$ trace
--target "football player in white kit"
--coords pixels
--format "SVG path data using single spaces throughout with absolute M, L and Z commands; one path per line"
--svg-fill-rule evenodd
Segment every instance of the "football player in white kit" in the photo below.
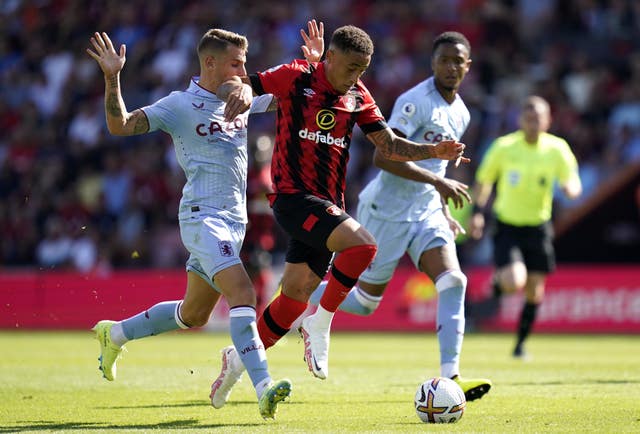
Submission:
M 383 170 L 360 192 L 357 211 L 358 219 L 375 238 L 379 248 L 376 256 L 369 268 L 362 273 L 358 282 L 340 306 L 340 310 L 361 315 L 371 315 L 381 302 L 383 294 L 402 256 L 407 252 L 418 269 L 426 273 L 435 284 L 438 296 L 437 324 L 441 358 L 441 376 L 454 379 L 462 388 L 468 401 L 478 399 L 490 390 L 491 382 L 486 379 L 465 379 L 460 376 L 459 361 L 465 325 L 464 302 L 467 278 L 460 270 L 454 239 L 463 228 L 450 215 L 446 201 L 451 198 L 456 207 L 461 207 L 464 200 L 470 201 L 468 186 L 457 181 L 444 178 L 448 160 L 431 159 L 414 162 L 397 162 L 386 159 L 376 151 L 374 155 L 374 163 Z M 398 96 L 388 123 L 396 134 L 414 141 L 434 143 L 447 139 L 460 140 L 468 125 L 470 118 L 469 112 L 457 91 L 471 64 L 469 43 L 465 36 L 457 32 L 445 32 L 434 39 L 431 64 L 434 75 Z M 317 305 L 326 285 L 324 281 L 312 296 L 311 302 Z
M 178 213 L 181 238 L 190 255 L 186 264 L 187 286 L 184 299 L 159 303 L 132 317 L 119 322 L 106 320 L 98 322 L 93 329 L 101 346 L 100 367 L 105 379 L 112 381 L 116 378 L 116 363 L 126 342 L 174 330 L 205 326 L 220 296 L 224 296 L 230 308 L 230 336 L 255 388 L 262 417 L 274 419 L 278 403 L 290 395 L 291 386 L 290 380 L 273 381 L 268 371 L 266 354 L 256 328 L 256 293 L 239 256 L 247 223 L 246 198 L 247 169 L 247 123 L 249 114 L 276 109 L 276 102 L 271 94 L 253 98 L 251 88 L 244 85 L 240 91 L 241 100 L 251 105 L 250 110 L 227 122 L 224 115 L 226 104 L 215 95 L 216 90 L 225 80 L 246 75 L 245 65 L 248 42 L 244 36 L 220 29 L 211 29 L 204 34 L 197 47 L 201 76 L 192 78 L 186 91 L 176 91 L 148 106 L 127 113 L 121 91 L 119 77 L 125 63 L 126 46 L 121 45 L 118 53 L 106 33 L 95 33 L 91 40 L 94 50 L 87 49 L 87 53 L 97 61 L 105 76 L 105 106 L 107 126 L 111 134 L 127 136 L 161 130 L 171 135 L 178 161 L 186 176 Z M 309 36 L 301 31 L 306 42 L 302 52 L 311 60 L 318 61 L 324 49 L 322 35 L 314 21 L 309 21 Z

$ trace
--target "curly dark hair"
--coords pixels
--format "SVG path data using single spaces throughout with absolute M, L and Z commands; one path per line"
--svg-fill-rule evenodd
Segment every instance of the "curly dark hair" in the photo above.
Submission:
M 331 38 L 330 46 L 345 52 L 352 51 L 366 55 L 372 55 L 374 50 L 374 45 L 369 35 L 364 30 L 352 25 L 347 25 L 339 28 L 334 31 Z
M 442 33 L 436 37 L 433 43 L 432 53 L 435 53 L 438 47 L 443 44 L 447 43 L 454 44 L 462 44 L 468 51 L 469 57 L 471 54 L 471 47 L 469 42 L 467 38 L 462 34 L 458 32 L 452 31 L 448 31 Z

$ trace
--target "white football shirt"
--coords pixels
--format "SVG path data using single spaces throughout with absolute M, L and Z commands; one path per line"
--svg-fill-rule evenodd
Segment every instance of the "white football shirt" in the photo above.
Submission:
M 447 139 L 460 140 L 470 122 L 470 113 L 458 94 L 452 104 L 445 101 L 435 87 L 434 78 L 430 77 L 399 96 L 395 103 L 388 125 L 404 134 L 408 139 L 420 143 L 436 143 Z M 359 201 L 369 204 L 369 210 L 374 217 L 393 221 L 421 221 L 442 207 L 440 195 L 432 185 L 406 179 L 381 170 L 377 175 L 363 190 L 359 196 Z M 441 176 L 445 175 L 448 161 L 439 159 L 425 159 L 414 163 Z
M 192 212 L 192 207 L 242 223 L 247 223 L 246 194 L 248 162 L 247 137 L 248 114 L 265 112 L 272 100 L 272 95 L 268 94 L 254 98 L 251 108 L 230 122 L 224 120 L 225 103 L 214 94 L 201 87 L 198 83 L 199 77 L 193 77 L 188 88 L 184 91 L 175 91 L 151 105 L 142 108 L 149 121 L 149 131 L 162 130 L 172 137 L 177 159 L 186 176 L 186 182 L 183 188 L 178 215 L 179 219 L 188 218 Z

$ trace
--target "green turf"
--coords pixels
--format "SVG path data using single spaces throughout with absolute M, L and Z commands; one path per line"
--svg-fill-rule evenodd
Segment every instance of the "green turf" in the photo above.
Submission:
M 292 334 L 284 343 L 268 351 L 273 378 L 290 377 L 294 388 L 290 401 L 280 404 L 276 421 L 265 421 L 260 417 L 253 389 L 246 375 L 222 410 L 214 410 L 208 403 L 209 386 L 219 367 L 219 349 L 230 343 L 229 335 L 191 332 L 170 334 L 132 342 L 119 365 L 118 379 L 114 382 L 103 380 L 97 368 L 97 343 L 90 332 L 0 332 L 0 433 L 20 431 L 43 432 L 211 432 L 230 433 L 281 432 L 367 433 L 378 432 L 555 432 L 640 432 L 640 336 L 533 336 L 528 348 L 534 359 L 528 362 L 516 361 L 509 356 L 514 336 L 467 334 L 462 361 L 464 376 L 485 376 L 493 380 L 494 388 L 483 399 L 468 403 L 464 417 L 455 425 L 425 425 L 418 420 L 413 408 L 413 396 L 421 381 L 438 374 L 437 339 L 431 334 L 333 334 L 331 350 L 330 377 L 324 381 L 313 378 L 302 361 L 303 344 Z

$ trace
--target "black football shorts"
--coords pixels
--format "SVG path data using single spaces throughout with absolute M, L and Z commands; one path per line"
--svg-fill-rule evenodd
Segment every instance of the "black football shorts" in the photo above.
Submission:
M 302 193 L 295 194 L 278 194 L 272 205 L 274 216 L 279 225 L 290 235 L 290 239 L 286 255 L 286 261 L 290 263 L 307 263 L 311 270 L 321 278 L 326 274 L 333 254 L 326 246 L 329 236 L 338 225 L 350 217 L 346 212 L 332 202 L 313 195 Z
M 553 229 L 550 221 L 537 226 L 514 226 L 496 220 L 495 232 L 493 237 L 494 245 L 494 264 L 498 268 L 517 261 L 523 261 L 528 271 L 550 273 L 555 270 L 555 254 L 553 246 Z

